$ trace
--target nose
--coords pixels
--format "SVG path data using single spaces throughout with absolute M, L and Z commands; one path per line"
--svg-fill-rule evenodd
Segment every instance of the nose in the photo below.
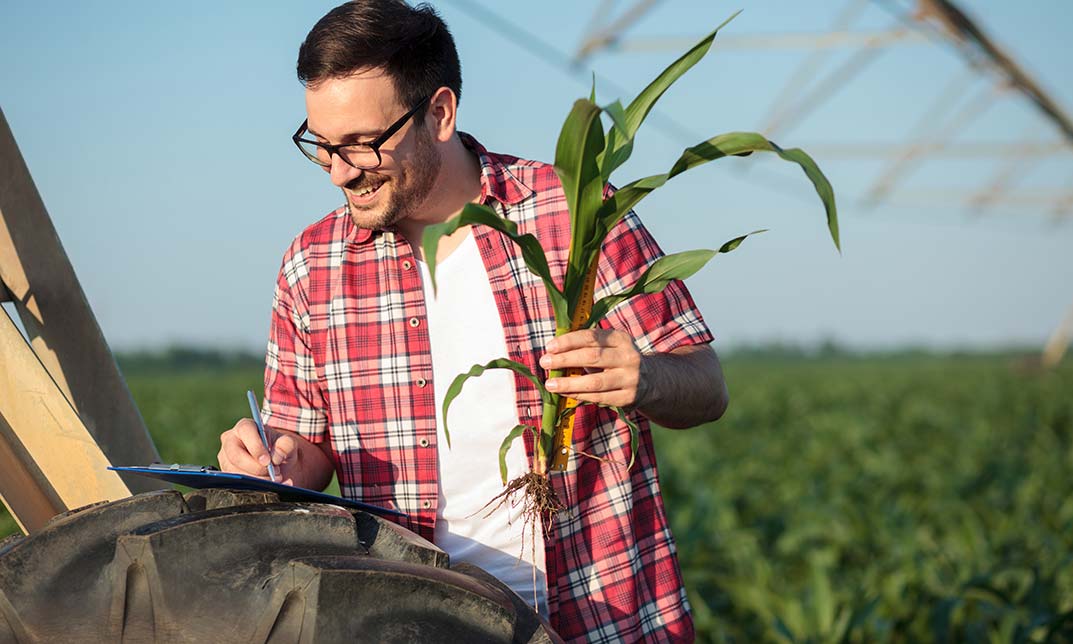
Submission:
M 342 188 L 357 178 L 360 177 L 363 171 L 352 166 L 345 161 L 337 154 L 331 155 L 331 166 L 324 169 L 330 173 L 331 182 L 338 187 Z

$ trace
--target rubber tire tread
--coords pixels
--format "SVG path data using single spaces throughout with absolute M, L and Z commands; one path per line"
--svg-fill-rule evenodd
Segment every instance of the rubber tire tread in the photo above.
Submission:
M 166 489 L 60 514 L 35 534 L 5 543 L 0 555 L 0 643 L 36 644 L 50 642 L 271 642 L 275 644 L 325 642 L 495 642 L 528 643 L 561 641 L 548 624 L 503 584 L 480 569 L 463 564 L 451 569 L 448 556 L 423 538 L 381 517 L 332 505 L 281 502 L 275 494 L 202 489 L 185 495 Z

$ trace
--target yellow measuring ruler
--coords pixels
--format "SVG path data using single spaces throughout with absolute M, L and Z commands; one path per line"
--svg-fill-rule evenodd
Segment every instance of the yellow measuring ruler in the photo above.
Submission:
M 558 421 L 553 441 L 553 457 L 550 469 L 554 471 L 562 471 L 566 469 L 569 454 L 572 443 L 575 413 L 579 401 L 573 398 L 561 397 L 557 411 Z M 598 254 L 586 273 L 581 292 L 581 297 L 571 322 L 570 331 L 575 331 L 589 318 L 594 300 L 594 290 L 599 260 Z M 578 368 L 566 369 L 565 376 L 570 377 L 580 376 L 585 373 L 584 369 Z

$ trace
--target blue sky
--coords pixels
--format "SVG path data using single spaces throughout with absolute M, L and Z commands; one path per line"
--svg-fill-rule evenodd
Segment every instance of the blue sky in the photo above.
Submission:
M 303 159 L 288 138 L 304 115 L 302 88 L 293 75 L 297 46 L 332 2 L 63 2 L 6 0 L 0 7 L 6 38 L 0 42 L 0 103 L 106 336 L 115 349 L 155 347 L 178 342 L 262 350 L 274 280 L 284 248 L 300 230 L 342 201 L 324 174 Z M 722 347 L 772 341 L 809 343 L 830 338 L 858 347 L 887 348 L 911 344 L 950 348 L 1042 343 L 1073 303 L 1073 218 L 1059 223 L 1028 199 L 973 213 L 955 199 L 986 183 L 1000 165 L 995 160 L 929 162 L 907 177 L 900 199 L 869 209 L 859 199 L 884 164 L 880 161 L 815 154 L 839 194 L 844 253 L 840 256 L 825 237 L 821 207 L 801 174 L 774 159 L 727 160 L 676 179 L 638 210 L 667 252 L 715 246 L 745 231 L 770 228 L 729 256 L 722 256 L 688 283 Z M 559 127 L 573 100 L 588 93 L 585 70 L 573 74 L 531 53 L 454 2 L 435 2 L 458 41 L 465 79 L 459 122 L 491 149 L 551 161 Z M 885 51 L 868 71 L 794 127 L 771 137 L 786 147 L 848 142 L 900 144 L 930 100 L 966 67 L 947 47 L 918 42 Z M 661 110 L 701 139 L 723 131 L 760 129 L 773 101 L 805 51 L 720 49 L 715 50 L 665 97 Z M 1068 109 L 1073 109 L 1073 86 L 1066 79 L 1072 54 L 1063 28 L 1073 23 L 1073 4 L 1059 0 L 1013 3 L 996 0 L 967 0 L 962 3 Z M 738 3 L 665 0 L 630 31 L 635 35 L 700 36 L 738 8 L 745 10 L 724 32 L 728 35 L 817 31 L 829 25 L 844 3 L 745 0 Z M 561 51 L 573 52 L 598 2 L 495 3 L 470 0 L 521 24 Z M 958 135 L 957 141 L 1061 140 L 1058 132 L 1014 94 L 1006 93 Z M 677 53 L 600 53 L 587 66 L 633 95 Z M 618 184 L 670 168 L 684 143 L 657 129 L 642 130 L 634 159 L 612 179 Z M 1073 156 L 1068 150 L 1019 176 L 1014 192 L 1042 196 L 1073 183 Z M 860 19 L 862 29 L 889 26 L 890 16 L 871 6 Z

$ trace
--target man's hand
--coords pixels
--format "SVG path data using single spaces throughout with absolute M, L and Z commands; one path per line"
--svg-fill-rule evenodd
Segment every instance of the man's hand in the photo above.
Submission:
M 619 407 L 626 407 L 643 404 L 642 387 L 642 356 L 630 336 L 618 330 L 588 329 L 567 333 L 554 339 L 547 345 L 547 352 L 540 360 L 541 366 L 547 370 L 557 369 L 584 368 L 587 374 L 579 376 L 548 379 L 545 385 L 549 391 L 579 400 Z
M 641 354 L 630 336 L 618 330 L 590 329 L 563 334 L 551 341 L 539 363 L 547 370 L 581 368 L 587 371 L 585 375 L 549 379 L 545 384 L 549 391 L 584 401 L 620 407 L 634 408 L 660 425 L 670 428 L 687 428 L 720 418 L 728 405 L 729 396 L 719 360 L 710 345 L 692 345 L 679 347 L 669 352 L 649 355 Z
M 272 449 L 271 455 L 263 445 L 255 423 L 251 419 L 245 418 L 238 421 L 233 428 L 221 434 L 221 448 L 218 454 L 219 467 L 222 471 L 243 474 L 268 480 L 268 464 L 271 460 L 282 483 L 315 490 L 322 490 L 330 480 L 333 469 L 331 458 L 324 449 L 291 432 L 276 430 L 266 427 L 265 431 Z

